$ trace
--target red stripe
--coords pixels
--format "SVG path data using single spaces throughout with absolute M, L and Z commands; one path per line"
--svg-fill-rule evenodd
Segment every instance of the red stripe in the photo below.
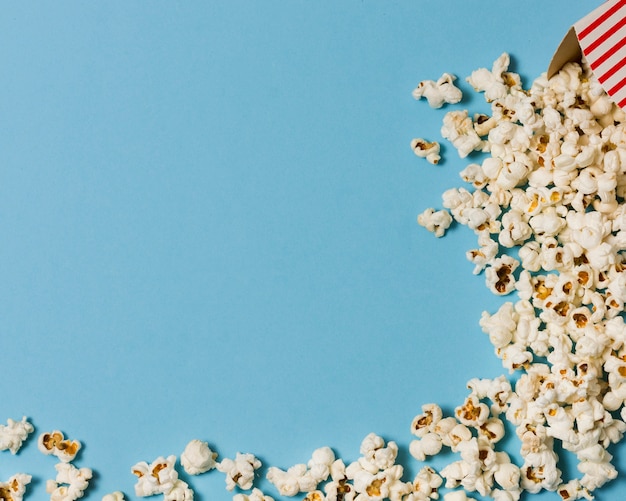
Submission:
M 617 63 L 609 69 L 609 70 L 598 76 L 598 80 L 603 83 L 611 77 L 617 72 L 621 70 L 626 64 L 626 55 Z M 592 64 L 592 68 L 595 69 L 593 66 Z
M 608 94 L 612 96 L 616 94 L 626 83 L 626 77 L 625 77 L 616 84 L 610 89 L 607 90 Z
M 624 108 L 625 105 L 626 107 L 626 98 L 622 99 L 618 104 L 618 105 L 620 108 Z
M 626 0 L 621 0 L 599 17 L 592 23 L 579 33 L 578 34 L 579 41 L 583 39 L 609 18 L 626 4 Z
M 591 67 L 594 71 L 602 64 L 622 48 L 626 45 L 626 37 L 623 37 L 617 44 L 610 46 L 606 52 L 596 59 L 591 61 L 590 64 Z
M 586 47 L 585 54 L 589 54 L 613 35 L 620 29 L 626 25 L 626 17 L 622 17 L 618 23 L 608 29 L 607 31 L 603 32 L 601 36 L 592 43 Z

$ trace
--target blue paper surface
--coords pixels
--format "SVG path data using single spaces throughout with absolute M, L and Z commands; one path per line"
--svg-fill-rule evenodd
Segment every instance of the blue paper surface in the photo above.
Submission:
M 517 2 L 407 1 L 133 1 L 4 2 L 0 19 L 0 327 L 4 365 L 0 386 L 4 419 L 29 416 L 39 432 L 60 429 L 84 446 L 75 464 L 92 468 L 97 477 L 84 499 L 97 499 L 116 489 L 135 500 L 133 464 L 180 452 L 192 438 L 204 439 L 224 458 L 251 451 L 267 466 L 287 467 L 307 461 L 315 448 L 328 445 L 347 462 L 358 458 L 360 441 L 371 431 L 398 443 L 408 479 L 422 466 L 408 455 L 411 421 L 425 403 L 438 402 L 448 414 L 465 399 L 467 380 L 506 373 L 478 324 L 482 310 L 494 311 L 503 300 L 491 294 L 464 255 L 476 242 L 471 230 L 456 227 L 440 240 L 416 224 L 415 217 L 427 207 L 440 207 L 443 190 L 463 184 L 457 174 L 467 164 L 442 140 L 445 161 L 435 167 L 415 157 L 408 144 L 416 136 L 438 141 L 443 114 L 410 97 L 418 81 L 454 72 L 467 97 L 456 108 L 488 109 L 464 80 L 476 68 L 489 67 L 502 52 L 508 52 L 526 87 L 542 72 L 569 26 L 597 5 L 563 0 Z M 39 454 L 34 436 L 17 456 L 1 453 L 1 479 L 22 470 L 35 476 L 27 499 L 46 499 L 45 480 L 54 477 L 54 459 Z M 221 472 L 186 479 L 200 500 L 230 499 Z M 607 499 L 625 485 L 617 479 L 599 499 Z M 280 497 L 261 477 L 258 484 L 268 495 Z M 519 446 L 512 438 L 506 448 L 515 458 Z M 624 471 L 623 446 L 614 450 Z M 543 493 L 535 499 L 557 499 L 556 493 Z

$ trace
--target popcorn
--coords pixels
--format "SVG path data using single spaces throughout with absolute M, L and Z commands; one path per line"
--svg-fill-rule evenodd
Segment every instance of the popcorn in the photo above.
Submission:
M 43 433 L 38 437 L 38 448 L 43 454 L 56 456 L 61 462 L 71 462 L 76 456 L 81 447 L 80 442 L 70 440 L 65 438 L 62 432 L 56 430 L 51 432 Z
M 360 451 L 363 456 L 359 461 L 359 464 L 368 471 L 372 472 L 389 469 L 394 465 L 398 451 L 398 447 L 396 443 L 391 441 L 386 444 L 382 438 L 373 433 L 369 433 L 364 439 L 361 444 Z
M 433 456 L 437 454 L 441 451 L 443 443 L 441 437 L 435 433 L 428 433 L 418 440 L 413 440 L 410 444 L 409 452 L 416 459 L 424 462 L 427 456 Z
M 34 431 L 32 424 L 28 422 L 26 417 L 23 417 L 21 421 L 15 421 L 9 418 L 7 424 L 8 425 L 0 425 L 0 450 L 10 450 L 11 454 L 16 454 L 30 433 Z
M 449 212 L 445 210 L 436 211 L 431 208 L 429 208 L 419 215 L 417 219 L 418 224 L 424 227 L 429 231 L 435 234 L 435 236 L 439 237 L 443 236 L 452 223 L 452 218 Z
M 186 473 L 193 475 L 197 475 L 208 471 L 216 467 L 216 463 L 217 453 L 214 452 L 209 448 L 208 443 L 195 439 L 187 444 L 184 451 L 181 455 L 181 463 Z
M 170 492 L 178 479 L 178 472 L 175 470 L 176 456 L 171 455 L 166 458 L 161 456 L 156 459 L 150 464 L 144 461 L 137 463 L 131 468 L 131 472 L 138 477 L 135 487 L 135 494 L 139 497 L 144 497 L 159 494 L 165 494 Z
M 510 63 L 508 54 L 502 54 L 494 63 L 492 71 L 482 68 L 475 71 L 466 79 L 476 91 L 485 93 L 485 98 L 489 103 L 497 99 L 501 99 L 505 98 L 509 90 L 504 79 L 504 74 Z
M 77 468 L 70 463 L 63 462 L 55 464 L 57 475 L 55 480 L 48 480 L 46 484 L 46 492 L 50 494 L 51 501 L 73 501 L 82 497 L 89 484 L 89 480 L 91 479 L 93 474 L 91 469 L 87 468 Z
M 102 501 L 124 501 L 124 494 L 120 491 L 116 491 L 111 493 L 110 493 L 103 496 Z
M 216 465 L 217 470 L 226 474 L 226 486 L 227 490 L 231 491 L 237 486 L 243 490 L 247 490 L 251 489 L 254 481 L 255 470 L 261 467 L 261 462 L 253 455 L 249 453 L 237 453 L 235 459 L 226 458 Z
M 253 488 L 250 494 L 238 493 L 233 496 L 233 501 L 274 501 L 274 498 L 266 495 L 258 488 Z M 317 496 L 310 498 L 310 501 L 322 501 L 323 498 L 317 499 Z
M 493 260 L 493 263 L 485 271 L 485 277 L 487 286 L 494 294 L 501 295 L 505 295 L 511 293 L 515 288 L 515 278 L 513 273 L 519 265 L 519 261 L 508 255 L 504 255 Z
M 430 499 L 438 499 L 439 497 L 438 489 L 443 483 L 442 477 L 435 472 L 435 470 L 427 466 L 421 469 L 416 475 L 412 483 L 412 491 L 410 495 L 411 501 L 426 501 Z
M 293 496 L 300 492 L 310 492 L 317 489 L 318 484 L 326 480 L 329 476 L 333 465 L 335 461 L 335 456 L 332 450 L 328 447 L 322 447 L 314 451 L 311 458 L 307 464 L 298 464 L 293 466 L 286 471 L 284 471 L 276 467 L 269 467 L 267 474 L 267 479 L 276 486 L 281 495 L 289 496 Z
M 435 108 L 440 108 L 446 103 L 455 104 L 461 101 L 462 97 L 462 92 L 454 84 L 455 76 L 445 72 L 436 82 L 429 80 L 425 80 L 419 83 L 417 87 L 413 90 L 412 94 L 415 99 L 426 98 L 430 107 Z
M 485 271 L 486 286 L 497 296 L 516 292 L 521 300 L 503 304 L 495 314 L 483 313 L 480 323 L 505 368 L 522 373 L 513 390 L 507 380 L 472 380 L 468 385 L 472 394 L 454 412 L 461 425 L 441 417 L 436 425 L 425 423 L 426 415 L 418 416 L 411 427 L 419 439 L 412 442 L 409 451 L 421 461 L 441 446 L 450 446 L 463 457 L 442 470 L 447 487 L 487 493 L 497 500 L 518 500 L 522 491 L 558 490 L 563 499 L 590 498 L 592 492 L 617 475 L 606 447 L 622 439 L 626 425 L 613 411 L 626 418 L 626 332 L 621 314 L 626 300 L 626 279 L 623 251 L 626 247 L 626 150 L 626 114 L 610 102 L 586 64 L 568 63 L 554 78 L 539 77 L 526 92 L 518 76 L 508 72 L 509 56 L 503 53 L 490 70 L 478 69 L 466 80 L 491 103 L 491 115 L 475 114 L 471 131 L 468 111 L 454 111 L 444 115 L 442 136 L 450 140 L 462 159 L 477 149 L 491 154 L 480 163 L 471 163 L 461 170 L 461 177 L 474 191 L 456 187 L 443 193 L 443 206 L 457 222 L 476 232 L 480 247 L 466 252 L 476 274 Z M 502 414 L 517 427 L 524 464 L 519 468 L 492 447 L 504 436 L 504 423 L 496 416 Z M 553 441 L 575 454 L 582 477 L 563 485 Z M 460 425 L 467 431 L 453 433 Z M 547 363 L 537 363 L 535 357 L 543 358 Z M 490 408 L 483 400 L 491 400 Z
M 443 125 L 441 129 L 441 134 L 444 138 L 449 140 L 457 150 L 460 157 L 465 158 L 473 151 L 481 150 L 485 144 L 474 128 L 473 123 L 467 111 L 453 111 L 446 114 L 444 118 Z
M 440 154 L 440 145 L 437 141 L 429 142 L 421 138 L 416 138 L 411 141 L 411 148 L 418 157 L 424 158 L 430 163 L 435 165 L 438 164 L 441 159 Z
M 336 459 L 330 467 L 330 472 L 331 480 L 325 484 L 324 489 L 327 501 L 353 501 L 356 495 L 356 492 L 353 485 L 349 481 L 346 471 L 346 467 L 344 463 L 341 459 Z
M 11 501 L 22 501 L 26 490 L 26 486 L 30 483 L 32 479 L 31 475 L 19 473 L 10 477 L 8 481 L 4 482 L 0 482 L 0 499 Z
M 165 493 L 163 499 L 165 501 L 193 501 L 194 493 L 186 482 L 179 479 L 174 482 L 171 490 Z

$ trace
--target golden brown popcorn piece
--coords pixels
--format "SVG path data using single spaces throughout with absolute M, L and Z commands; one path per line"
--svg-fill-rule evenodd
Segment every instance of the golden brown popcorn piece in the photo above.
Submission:
M 70 440 L 65 438 L 62 432 L 56 430 L 51 432 L 47 432 L 40 435 L 38 442 L 38 447 L 41 452 L 47 455 L 53 455 L 59 458 L 63 462 L 68 462 L 73 460 L 78 452 L 81 446 L 80 442 Z

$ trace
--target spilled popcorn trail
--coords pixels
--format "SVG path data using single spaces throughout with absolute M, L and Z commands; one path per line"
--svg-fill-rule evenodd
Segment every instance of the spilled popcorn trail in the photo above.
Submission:
M 404 467 L 397 463 L 398 445 L 372 433 L 362 440 L 359 459 L 346 465 L 328 446 L 317 449 L 308 461 L 285 469 L 269 467 L 266 478 L 283 497 L 303 494 L 306 501 L 425 501 L 439 498 L 441 487 L 452 490 L 443 495 L 444 501 L 465 501 L 471 492 L 500 501 L 518 501 L 524 492 L 556 491 L 563 500 L 593 499 L 593 492 L 618 475 L 607 447 L 621 440 L 626 429 L 626 326 L 622 317 L 626 295 L 626 114 L 611 101 L 585 63 L 569 63 L 549 81 L 544 74 L 524 90 L 519 75 L 508 71 L 510 57 L 505 53 L 489 68 L 476 69 L 466 81 L 491 104 L 491 115 L 455 110 L 445 114 L 440 134 L 456 148 L 461 159 L 479 152 L 487 155 L 480 163 L 469 163 L 459 174 L 467 186 L 444 191 L 441 209 L 429 208 L 418 216 L 418 223 L 441 238 L 453 223 L 469 227 L 477 236 L 477 247 L 466 252 L 475 274 L 484 274 L 486 286 L 496 295 L 517 295 L 493 313 L 483 312 L 479 322 L 507 373 L 493 379 L 470 379 L 467 399 L 446 417 L 438 404 L 426 403 L 411 424 L 410 455 L 422 462 L 448 448 L 459 456 L 439 471 L 424 465 L 411 482 L 403 479 Z M 236 457 L 219 459 L 206 442 L 192 440 L 181 455 L 180 462 L 188 476 L 216 470 L 224 474 L 228 492 L 236 489 L 234 501 L 273 501 L 254 485 L 261 463 L 254 455 L 237 453 Z M 93 471 L 72 465 L 81 442 L 67 440 L 59 430 L 39 435 L 40 452 L 57 457 L 57 477 L 45 485 L 53 501 L 74 501 L 86 491 Z M 175 455 L 135 464 L 130 470 L 136 477 L 135 494 L 141 497 L 162 494 L 165 501 L 192 501 L 193 488 L 179 478 Z M 446 73 L 439 79 L 422 81 L 412 94 L 436 108 L 462 101 L 454 76 Z M 0 427 L 0 448 L 16 454 L 34 428 L 25 418 Z M 513 425 L 520 440 L 522 464 L 517 466 L 498 445 L 505 435 L 505 423 Z M 31 475 L 19 474 L 0 484 L 0 498 L 21 501 Z M 416 137 L 410 144 L 416 155 L 433 164 L 440 162 L 440 143 Z M 559 447 L 577 457 L 579 477 L 564 482 L 559 465 Z M 122 491 L 105 495 L 102 501 L 124 501 Z

